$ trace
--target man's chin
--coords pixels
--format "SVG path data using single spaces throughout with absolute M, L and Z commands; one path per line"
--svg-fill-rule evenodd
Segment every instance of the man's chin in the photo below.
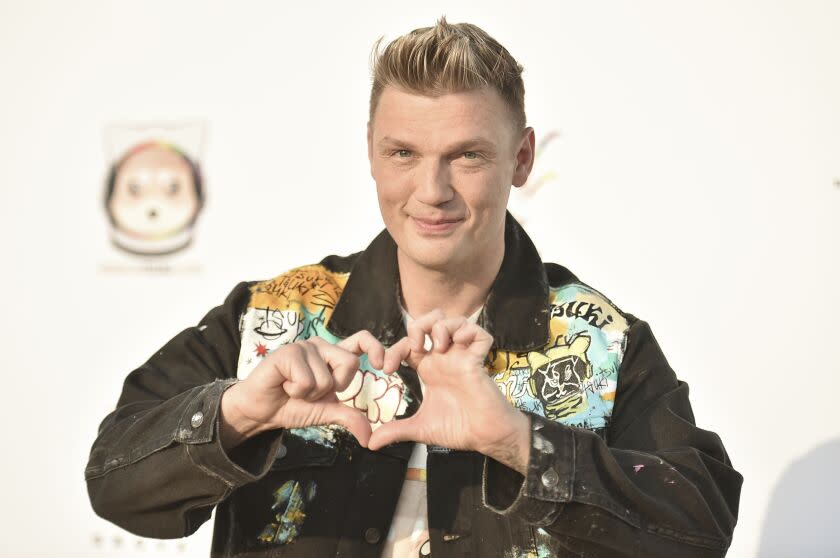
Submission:
M 417 265 L 430 270 L 443 271 L 449 270 L 458 265 L 459 259 L 451 251 L 440 247 L 427 247 L 421 250 L 413 250 L 407 254 L 412 261 Z

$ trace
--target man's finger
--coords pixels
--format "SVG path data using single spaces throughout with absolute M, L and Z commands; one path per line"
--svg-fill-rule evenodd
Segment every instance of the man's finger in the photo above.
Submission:
M 300 399 L 305 399 L 308 395 L 316 386 L 316 382 L 311 370 L 307 361 L 305 350 L 302 346 L 294 345 L 290 345 L 288 350 L 284 352 L 285 357 L 283 361 L 274 363 L 275 370 L 286 379 L 282 385 L 284 390 L 291 398 Z
M 357 355 L 366 354 L 371 365 L 375 368 L 381 370 L 384 364 L 384 357 L 385 349 L 379 340 L 366 330 L 361 330 L 337 343 L 338 346 Z
M 455 317 L 447 319 L 440 320 L 433 324 L 432 329 L 431 336 L 433 343 L 433 348 L 434 352 L 443 353 L 448 349 L 451 344 L 453 334 L 467 323 L 466 317 Z
M 330 368 L 332 376 L 335 382 L 333 387 L 334 391 L 343 391 L 349 385 L 359 369 L 359 357 L 355 354 L 337 345 L 332 344 L 319 338 L 311 338 L 310 341 L 317 350 L 320 355 Z
M 385 355 L 385 362 L 383 370 L 385 373 L 390 374 L 397 370 L 403 361 L 413 368 L 417 368 L 425 353 L 418 354 L 412 350 L 412 341 L 407 337 L 405 337 L 387 349 Z
M 375 451 L 380 449 L 385 446 L 396 442 L 405 441 L 422 441 L 417 439 L 418 431 L 418 423 L 415 416 L 409 417 L 410 418 L 393 420 L 384 424 L 376 429 L 371 435 L 367 446 L 370 450 Z
M 333 374 L 324 358 L 322 356 L 315 344 L 308 343 L 303 344 L 306 360 L 315 381 L 315 387 L 306 395 L 305 399 L 312 401 L 316 401 L 328 393 L 336 391 L 335 382 Z
M 434 324 L 439 321 L 445 319 L 445 315 L 441 309 L 435 309 L 428 313 L 419 317 L 408 324 L 407 328 L 407 336 L 411 341 L 412 350 L 418 353 L 422 353 L 427 350 L 425 346 L 426 342 L 426 335 L 431 333 Z
M 476 324 L 466 324 L 453 334 L 452 339 L 454 343 L 468 347 L 470 352 L 479 356 L 485 356 L 492 346 L 493 338 L 488 332 Z

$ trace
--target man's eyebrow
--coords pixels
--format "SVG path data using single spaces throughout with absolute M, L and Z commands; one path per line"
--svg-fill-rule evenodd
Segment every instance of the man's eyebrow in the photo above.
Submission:
M 483 148 L 492 151 L 496 150 L 495 144 L 490 140 L 477 136 L 456 143 L 449 147 L 446 151 L 454 152 L 471 148 Z M 378 143 L 379 146 L 390 146 L 404 148 L 414 150 L 415 146 L 407 141 L 385 135 Z

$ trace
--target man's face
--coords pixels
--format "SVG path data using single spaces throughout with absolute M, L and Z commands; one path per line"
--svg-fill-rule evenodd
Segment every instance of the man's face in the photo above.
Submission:
M 504 218 L 511 185 L 520 186 L 525 183 L 533 163 L 534 134 L 532 127 L 515 134 L 510 112 L 499 94 L 490 88 L 433 97 L 417 95 L 389 86 L 381 94 L 372 123 L 368 123 L 368 153 L 381 211 L 386 227 L 397 243 L 402 256 L 423 267 L 440 270 L 451 270 L 455 266 L 475 266 L 501 248 L 503 242 Z

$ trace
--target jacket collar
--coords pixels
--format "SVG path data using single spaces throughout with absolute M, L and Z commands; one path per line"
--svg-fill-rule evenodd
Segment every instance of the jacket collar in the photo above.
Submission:
M 519 352 L 537 349 L 549 343 L 548 281 L 544 265 L 532 241 L 510 213 L 506 211 L 505 230 L 505 252 L 500 269 L 492 285 L 478 323 L 494 337 L 494 349 Z M 346 337 L 364 329 L 369 331 L 385 345 L 393 345 L 406 334 L 399 302 L 400 286 L 396 243 L 385 228 L 356 259 L 346 285 L 326 326 L 335 335 Z

